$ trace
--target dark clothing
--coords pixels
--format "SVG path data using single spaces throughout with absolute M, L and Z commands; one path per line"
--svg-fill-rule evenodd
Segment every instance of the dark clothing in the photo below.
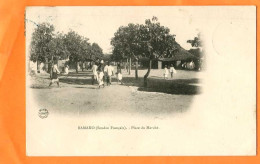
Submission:
M 111 76 L 107 76 L 107 85 L 110 85 L 112 81 L 112 77 Z
M 117 73 L 121 73 L 121 68 L 119 67 L 117 67 Z
M 58 79 L 58 75 L 57 72 L 53 72 L 52 74 L 52 78 L 50 79 Z

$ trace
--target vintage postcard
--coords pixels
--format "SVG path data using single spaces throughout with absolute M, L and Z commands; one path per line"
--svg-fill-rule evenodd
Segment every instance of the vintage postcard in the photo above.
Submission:
M 71 7 L 27 7 L 25 12 L 26 58 L 26 156 L 217 156 L 256 155 L 256 6 L 113 6 Z

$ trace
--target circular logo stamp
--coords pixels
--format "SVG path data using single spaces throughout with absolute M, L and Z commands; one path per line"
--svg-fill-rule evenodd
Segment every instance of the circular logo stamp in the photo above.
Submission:
M 38 113 L 39 117 L 43 119 L 48 117 L 48 115 L 49 113 L 47 109 L 40 109 Z

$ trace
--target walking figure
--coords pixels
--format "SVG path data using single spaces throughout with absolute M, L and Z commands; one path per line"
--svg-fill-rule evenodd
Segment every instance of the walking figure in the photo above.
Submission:
M 98 75 L 97 70 L 97 66 L 95 62 L 94 65 L 92 67 L 92 74 L 93 72 L 92 79 L 92 85 L 94 85 L 94 82 L 97 81 Z
M 118 83 L 121 82 L 119 83 L 123 84 L 122 79 L 122 74 L 120 62 L 117 66 L 117 75 Z
M 98 80 L 97 78 L 99 89 L 102 85 L 104 89 L 104 85 L 103 78 L 104 76 L 103 67 L 101 63 L 100 66 L 98 68 Z
M 105 67 L 104 71 L 106 72 L 107 78 L 107 84 L 108 86 L 111 85 L 112 79 L 113 74 L 114 76 L 114 70 L 113 66 L 111 66 L 109 62 L 108 63 Z
M 168 79 L 169 69 L 168 71 L 167 65 L 165 65 L 164 72 L 164 79 Z
M 57 61 L 56 59 L 54 62 L 54 64 L 51 69 L 52 69 L 51 73 L 52 71 L 51 81 L 49 85 L 49 87 L 55 82 L 56 82 L 59 88 L 59 81 L 58 74 L 60 74 L 60 71 L 58 70 Z
M 172 63 L 170 67 L 171 78 L 173 78 L 173 73 L 175 73 L 176 75 L 176 71 Z

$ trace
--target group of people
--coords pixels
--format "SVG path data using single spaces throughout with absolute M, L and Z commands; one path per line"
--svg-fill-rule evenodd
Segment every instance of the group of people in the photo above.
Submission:
M 107 62 L 106 65 L 102 59 L 100 62 L 95 62 L 92 66 L 92 74 L 93 72 L 92 79 L 92 85 L 94 85 L 95 81 L 99 84 L 98 85 L 99 89 L 101 86 L 105 87 L 105 85 L 104 80 L 108 86 L 112 84 L 112 75 L 113 77 L 116 73 L 117 79 L 119 84 L 119 81 L 122 85 L 123 84 L 122 79 L 123 78 L 121 70 L 121 65 L 119 64 L 117 65 L 117 69 L 115 74 L 114 69 L 114 67 L 110 65 L 110 62 Z M 60 74 L 60 72 L 57 65 L 57 61 L 54 61 L 54 62 L 51 69 L 51 81 L 49 85 L 50 86 L 54 83 L 56 82 L 59 87 L 59 81 L 58 74 Z M 167 67 L 169 66 L 165 65 L 164 72 L 163 77 L 164 75 L 164 79 L 168 79 L 168 76 L 170 73 L 171 77 L 172 78 L 173 78 L 173 74 L 175 74 L 177 73 L 172 63 L 169 68 Z M 65 71 L 68 72 L 68 71 L 69 70 Z
M 92 67 L 93 76 L 92 77 L 92 82 L 93 86 L 96 80 L 97 81 L 99 89 L 102 85 L 103 87 L 105 86 L 104 81 L 106 81 L 107 86 L 111 85 L 112 83 L 112 76 L 114 76 L 114 74 L 118 75 L 117 76 L 117 80 L 122 84 L 122 76 L 121 67 L 119 63 L 117 66 L 117 72 L 115 73 L 114 71 L 114 67 L 110 65 L 110 62 L 107 62 L 106 65 L 102 59 L 99 63 L 97 62 L 94 63 Z
M 166 64 L 164 70 L 164 75 L 163 73 L 164 77 L 164 79 L 168 79 L 168 74 L 170 73 L 171 74 L 171 78 L 173 78 L 173 74 L 176 74 L 177 72 L 174 67 L 172 63 L 169 68 L 169 70 Z
M 188 62 L 185 62 L 181 65 L 183 69 L 187 69 L 191 70 L 195 68 L 195 63 L 192 61 Z
M 117 66 L 116 74 L 115 71 L 114 72 L 114 67 L 110 65 L 110 62 L 107 62 L 106 65 L 102 59 L 100 62 L 95 62 L 92 66 L 92 74 L 93 72 L 92 79 L 92 83 L 94 86 L 95 80 L 98 84 L 99 89 L 102 85 L 104 88 L 105 84 L 104 81 L 106 81 L 107 86 L 111 85 L 112 83 L 112 77 L 115 73 L 116 75 L 117 77 L 118 83 L 121 82 L 119 83 L 123 84 L 122 79 L 123 78 L 121 70 L 121 66 L 119 63 Z M 60 72 L 58 68 L 57 61 L 55 60 L 51 68 L 51 81 L 49 85 L 49 88 L 53 83 L 57 83 L 57 84 L 59 88 L 59 81 L 58 74 L 60 74 Z M 68 74 L 68 67 L 67 65 L 65 72 Z

